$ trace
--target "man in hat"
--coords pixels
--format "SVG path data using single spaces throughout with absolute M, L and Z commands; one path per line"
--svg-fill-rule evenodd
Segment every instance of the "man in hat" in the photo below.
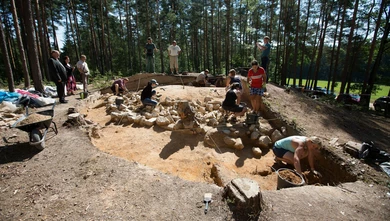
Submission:
M 207 69 L 204 71 L 203 71 L 197 76 L 196 81 L 197 84 L 202 87 L 206 86 L 208 82 L 208 76 L 209 70 Z
M 261 67 L 263 67 L 265 71 L 267 71 L 267 67 L 269 62 L 269 57 L 271 46 L 269 42 L 270 38 L 267 36 L 265 36 L 263 40 L 264 42 L 264 44 L 262 46 L 258 41 L 256 44 L 259 50 L 262 51 L 261 58 Z
M 304 158 L 308 157 L 308 161 L 312 172 L 315 174 L 320 176 L 320 173 L 315 170 L 314 165 L 314 157 L 315 151 L 322 147 L 322 143 L 319 138 L 314 136 L 310 137 L 300 136 L 291 136 L 279 140 L 274 143 L 273 151 L 276 157 L 275 158 L 276 162 L 284 161 L 288 164 L 294 165 L 296 171 L 300 174 L 302 174 L 301 166 L 300 161 Z
M 124 91 L 128 92 L 128 90 L 126 86 L 126 83 L 129 81 L 128 78 L 124 78 L 122 79 L 118 79 L 114 81 L 111 87 L 111 89 L 114 94 L 115 95 L 119 95 L 119 94 L 124 92 Z
M 152 41 L 152 38 L 148 36 L 147 43 L 145 46 L 146 62 L 146 72 L 149 73 L 155 73 L 155 66 L 154 55 L 154 51 L 158 51 L 157 47 L 155 45 Z
M 156 91 L 152 89 L 159 85 L 155 79 L 151 79 L 153 80 L 150 80 L 143 90 L 141 94 L 141 101 L 143 104 L 144 105 L 148 105 L 155 106 L 159 103 L 155 100 L 152 100 L 152 95 L 153 97 L 156 93 Z
M 174 40 L 170 46 L 168 48 L 168 53 L 170 60 L 170 67 L 171 73 L 172 75 L 175 68 L 176 70 L 176 74 L 178 74 L 178 57 L 181 52 L 181 50 L 179 46 L 177 44 L 175 40 Z

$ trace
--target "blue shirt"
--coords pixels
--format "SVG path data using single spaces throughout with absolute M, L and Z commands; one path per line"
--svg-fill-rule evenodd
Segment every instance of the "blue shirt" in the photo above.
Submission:
M 268 43 L 264 45 L 266 47 L 265 51 L 264 49 L 261 56 L 264 57 L 268 57 L 270 53 L 270 51 L 271 45 Z
M 287 150 L 293 153 L 295 152 L 295 148 L 292 145 L 292 139 L 298 139 L 304 142 L 306 141 L 306 137 L 304 136 L 291 136 L 279 140 L 275 142 L 274 146 L 277 148 L 279 148 Z

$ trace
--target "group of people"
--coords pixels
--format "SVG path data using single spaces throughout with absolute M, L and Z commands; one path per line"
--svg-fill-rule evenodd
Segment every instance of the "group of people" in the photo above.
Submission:
M 51 56 L 48 62 L 48 66 L 51 79 L 56 85 L 58 97 L 60 103 L 65 103 L 69 102 L 65 98 L 66 94 L 69 95 L 74 95 L 75 91 L 77 90 L 76 85 L 76 80 L 74 75 L 74 71 L 75 67 L 70 64 L 70 58 L 67 56 L 64 57 L 64 63 L 61 63 L 59 59 L 60 55 L 60 52 L 56 50 L 51 51 Z M 81 79 L 83 84 L 83 88 L 84 92 L 88 92 L 87 88 L 88 82 L 89 70 L 88 66 L 86 62 L 86 55 L 81 55 L 80 59 L 77 63 L 76 66 L 81 76 Z M 66 93 L 64 92 L 66 87 Z
M 153 42 L 152 38 L 148 36 L 147 42 L 145 46 L 146 64 L 146 72 L 149 73 L 154 73 L 155 71 L 155 67 L 154 52 L 158 52 L 159 51 L 155 44 Z M 173 40 L 171 45 L 168 48 L 168 54 L 170 62 L 170 66 L 171 74 L 175 74 L 174 73 L 175 70 L 177 75 L 179 73 L 178 58 L 181 52 L 181 48 L 177 45 L 177 41 Z

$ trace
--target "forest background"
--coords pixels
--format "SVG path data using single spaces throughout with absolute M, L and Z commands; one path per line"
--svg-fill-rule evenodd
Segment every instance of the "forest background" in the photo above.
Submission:
M 179 71 L 198 72 L 207 68 L 215 75 L 226 75 L 230 68 L 250 67 L 250 62 L 255 59 L 260 60 L 261 52 L 256 49 L 255 42 L 261 42 L 264 36 L 270 36 L 272 46 L 267 74 L 273 82 L 282 85 L 304 85 L 315 89 L 318 80 L 326 80 L 328 90 L 332 93 L 339 82 L 341 93 L 349 93 L 352 87 L 357 88 L 362 96 L 362 101 L 368 103 L 372 92 L 378 89 L 377 85 L 390 85 L 389 20 L 390 8 L 389 1 L 367 0 L 262 0 L 174 0 L 168 1 L 147 0 L 0 0 L 1 40 L 0 83 L 12 92 L 17 84 L 22 83 L 27 89 L 32 83 L 36 90 L 43 91 L 43 81 L 50 81 L 47 64 L 51 49 L 61 51 L 61 59 L 66 55 L 70 57 L 73 65 L 77 62 L 81 54 L 85 54 L 94 78 L 103 77 L 108 80 L 120 76 L 128 76 L 142 72 L 145 68 L 144 48 L 148 37 L 152 37 L 159 51 L 155 54 L 156 72 L 169 73 L 169 62 L 167 48 L 175 39 L 182 50 L 179 60 Z M 58 39 L 58 27 L 64 27 L 63 39 Z M 63 41 L 63 47 L 59 48 L 59 41 Z

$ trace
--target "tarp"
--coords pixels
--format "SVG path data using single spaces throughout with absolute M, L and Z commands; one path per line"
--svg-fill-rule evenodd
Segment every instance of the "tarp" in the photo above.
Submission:
M 0 103 L 2 103 L 4 101 L 8 101 L 13 102 L 17 100 L 18 100 L 18 99 L 21 95 L 19 93 L 13 92 L 0 91 Z

